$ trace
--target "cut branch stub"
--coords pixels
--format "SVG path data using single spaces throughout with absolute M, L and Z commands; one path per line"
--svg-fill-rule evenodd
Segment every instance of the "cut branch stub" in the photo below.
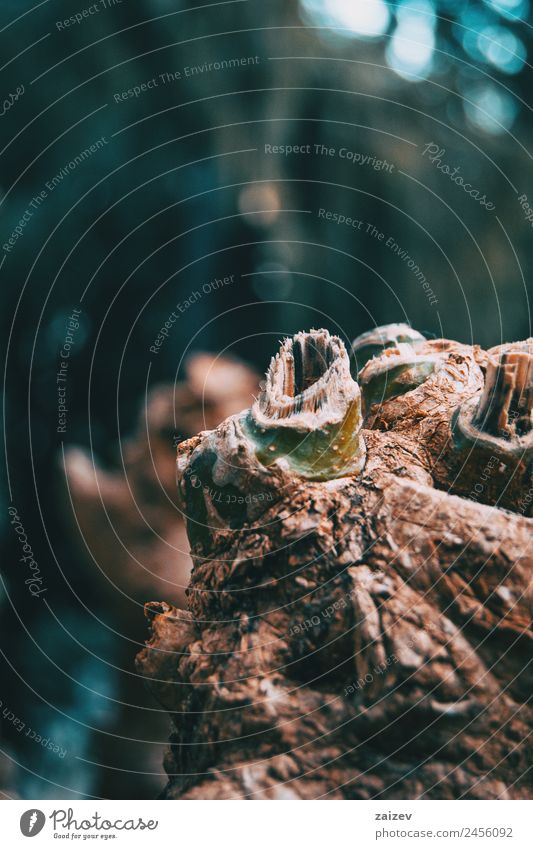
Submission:
M 357 372 L 360 371 L 369 360 L 378 355 L 386 348 L 395 347 L 399 344 L 409 343 L 413 348 L 422 344 L 425 340 L 424 336 L 405 323 L 394 323 L 377 327 L 358 336 L 352 344 L 352 354 L 355 358 Z
M 529 434 L 533 428 L 532 418 L 533 408 L 533 339 L 509 346 L 504 350 L 489 356 L 484 390 L 479 403 L 474 423 L 476 427 L 492 435 L 507 438 Z
M 455 454 L 455 488 L 475 494 L 486 503 L 493 503 L 529 515 L 531 511 L 531 497 L 533 446 L 532 408 L 533 404 L 533 339 L 493 348 L 487 358 L 485 383 L 481 394 L 464 402 L 456 412 L 452 424 L 454 437 L 452 454 Z M 451 453 L 447 461 L 452 461 Z
M 266 378 L 265 388 L 245 419 L 244 427 L 255 446 L 256 455 L 263 465 L 268 466 L 275 462 L 281 467 L 298 475 L 313 480 L 326 480 L 359 473 L 363 469 L 365 458 L 365 447 L 362 435 L 361 397 L 358 384 L 351 377 L 347 352 L 342 341 L 325 330 L 313 330 L 308 333 L 298 333 L 291 339 L 285 339 L 278 354 L 272 360 Z
M 409 343 L 399 343 L 393 347 L 385 348 L 380 356 L 370 360 L 358 374 L 358 378 L 362 389 L 365 411 L 368 411 L 373 404 L 380 403 L 414 389 L 424 382 L 436 369 L 441 362 L 442 358 L 439 354 L 425 353 L 419 353 L 416 347 Z
M 359 474 L 365 464 L 366 450 L 362 435 L 361 398 L 358 385 L 351 377 L 347 352 L 341 340 L 324 330 L 313 330 L 284 341 L 279 352 L 271 363 L 262 393 L 250 409 L 226 419 L 216 428 L 179 444 L 177 452 L 177 481 L 179 501 L 185 512 L 190 544 L 209 545 L 212 534 L 219 530 L 240 527 L 246 522 L 255 521 L 273 500 L 278 500 L 284 490 L 298 483 L 298 478 L 321 481 Z
M 462 405 L 457 415 L 456 429 L 466 438 L 490 445 L 497 448 L 505 454 L 530 455 L 533 448 L 533 340 L 528 340 L 498 347 L 490 351 L 487 361 L 485 383 L 481 396 L 471 400 Z

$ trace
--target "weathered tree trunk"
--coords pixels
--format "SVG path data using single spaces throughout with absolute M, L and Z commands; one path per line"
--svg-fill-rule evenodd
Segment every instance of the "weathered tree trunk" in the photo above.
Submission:
M 531 535 L 532 519 L 531 341 L 486 352 L 448 340 L 426 341 L 408 327 L 396 325 L 367 334 L 354 344 L 359 383 L 351 379 L 345 346 L 323 330 L 287 339 L 270 368 L 264 390 L 252 409 L 178 446 L 178 481 L 194 562 L 186 612 L 160 602 L 146 605 L 152 636 L 137 662 L 157 699 L 171 714 L 173 729 L 165 765 L 169 775 L 166 798 L 531 798 L 532 792 L 530 731 L 532 724 Z M 487 367 L 493 384 L 507 390 L 483 392 Z M 506 413 L 487 415 L 487 406 L 499 404 Z M 500 363 L 507 377 L 493 380 Z

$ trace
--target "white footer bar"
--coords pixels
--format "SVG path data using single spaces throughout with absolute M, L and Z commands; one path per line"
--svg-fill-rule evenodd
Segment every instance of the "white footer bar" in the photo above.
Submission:
M 194 845 L 201 849 L 296 849 L 337 846 L 341 849 L 366 849 L 371 846 L 386 847 L 474 849 L 478 847 L 507 847 L 511 849 L 533 849 L 533 801 L 412 801 L 400 802 L 362 801 L 312 801 L 301 803 L 293 801 L 258 802 L 236 801 L 221 802 L 115 801 L 17 801 L 4 801 L 0 806 L 1 844 L 7 847 L 30 846 L 41 847 L 80 844 L 131 847 L 165 845 L 178 847 Z M 27 843 L 34 836 L 35 844 Z

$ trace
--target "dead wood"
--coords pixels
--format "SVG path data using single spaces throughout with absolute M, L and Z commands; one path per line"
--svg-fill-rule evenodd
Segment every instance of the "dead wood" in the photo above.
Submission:
M 492 354 L 448 340 L 428 341 L 385 329 L 353 346 L 360 366 L 368 343 L 379 350 L 359 371 L 357 384 L 348 374 L 343 344 L 325 331 L 312 331 L 284 344 L 268 375 L 263 395 L 253 408 L 178 446 L 179 491 L 194 560 L 186 612 L 160 603 L 146 606 L 152 635 L 137 662 L 157 700 L 170 712 L 173 728 L 165 765 L 169 775 L 166 798 L 267 799 L 348 798 L 531 798 L 532 654 L 531 433 L 524 430 L 496 436 L 479 428 L 479 407 Z M 512 400 L 523 419 L 527 404 Z

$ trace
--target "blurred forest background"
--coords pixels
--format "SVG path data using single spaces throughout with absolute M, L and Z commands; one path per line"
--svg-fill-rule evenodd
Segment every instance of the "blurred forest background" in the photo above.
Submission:
M 190 354 L 202 351 L 241 359 L 251 371 L 222 373 L 210 390 L 211 419 L 225 415 L 226 380 L 239 382 L 233 404 L 245 403 L 282 335 L 323 325 L 348 341 L 376 324 L 405 320 L 427 335 L 489 345 L 530 336 L 531 225 L 526 204 L 533 203 L 531 156 L 531 20 L 529 0 L 268 0 L 230 0 L 213 4 L 160 0 L 63 0 L 0 0 L 1 90 L 0 149 L 2 324 L 5 370 L 2 534 L 4 572 L 1 627 L 2 677 L 0 790 L 22 798 L 143 797 L 157 795 L 164 782 L 161 765 L 167 737 L 167 726 L 135 674 L 133 660 L 144 633 L 142 602 L 151 600 L 150 588 L 172 603 L 182 599 L 183 587 L 130 584 L 124 570 L 110 592 L 98 570 L 99 561 L 121 559 L 120 534 L 92 526 L 98 557 L 80 537 L 65 474 L 65 455 L 80 499 L 84 485 L 94 495 L 93 465 L 98 464 L 119 517 L 126 468 L 136 471 L 143 500 L 159 517 L 166 508 L 161 554 L 170 572 L 179 554 L 164 534 L 180 516 L 172 500 L 172 472 L 164 487 L 145 475 L 147 393 L 166 387 L 152 402 L 153 423 L 168 472 L 176 440 L 203 426 L 203 370 L 190 366 Z M 14 504 L 46 585 L 46 594 L 34 598 L 24 582 L 21 548 L 7 509 Z M 58 432 L 58 373 L 69 317 L 81 309 L 68 364 L 66 429 Z M 309 145 L 309 153 L 267 153 L 264 146 Z M 364 222 L 356 228 L 319 215 L 321 209 Z M 144 527 L 136 544 L 151 550 L 150 528 Z M 459 173 L 479 194 L 469 195 L 454 177 Z M 100 140 L 100 145 L 77 162 L 76 157 Z M 25 215 L 20 236 L 7 242 Z M 162 339 L 157 335 L 177 309 Z

